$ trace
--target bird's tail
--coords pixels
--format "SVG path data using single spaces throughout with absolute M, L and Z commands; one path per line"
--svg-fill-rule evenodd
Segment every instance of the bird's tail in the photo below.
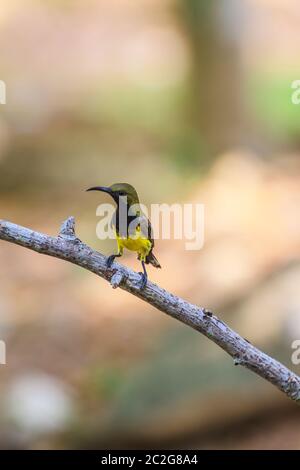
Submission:
M 149 263 L 153 265 L 153 266 L 157 268 L 161 268 L 161 266 L 160 264 L 154 255 L 153 252 L 150 252 L 146 258 L 146 264 L 150 264 Z

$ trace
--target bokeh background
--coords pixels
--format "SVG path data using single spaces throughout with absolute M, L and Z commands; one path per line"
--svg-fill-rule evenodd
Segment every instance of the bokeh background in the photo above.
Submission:
M 62 220 L 74 214 L 79 238 L 107 255 L 115 249 L 114 243 L 96 240 L 96 205 L 109 199 L 99 193 L 83 193 L 88 186 L 126 181 L 136 186 L 144 203 L 200 202 L 205 204 L 205 248 L 196 252 L 187 252 L 183 241 L 158 241 L 156 253 L 164 269 L 160 271 L 149 268 L 151 280 L 194 303 L 214 310 L 242 335 L 298 373 L 300 366 L 291 364 L 292 342 L 300 337 L 300 214 L 300 107 L 291 103 L 292 81 L 299 79 L 300 9 L 297 0 L 54 0 L 3 0 L 0 15 L 0 78 L 7 84 L 7 105 L 0 105 L 0 217 L 51 234 L 57 234 Z M 114 291 L 103 280 L 77 267 L 0 242 L 0 336 L 7 344 L 7 366 L 0 366 L 0 448 L 277 448 L 300 448 L 299 408 L 262 379 L 232 364 L 232 360 L 209 340 L 120 290 Z M 138 271 L 139 267 L 132 254 L 121 260 Z

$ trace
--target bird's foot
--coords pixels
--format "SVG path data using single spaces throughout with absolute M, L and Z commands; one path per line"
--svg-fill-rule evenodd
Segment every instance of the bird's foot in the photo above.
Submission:
M 140 290 L 144 290 L 147 284 L 148 278 L 146 274 L 141 272 L 140 273 L 139 273 L 141 276 Z
M 115 257 L 115 255 L 112 255 L 108 257 L 107 260 L 106 264 L 107 268 L 111 268 L 112 265 L 114 261 Z

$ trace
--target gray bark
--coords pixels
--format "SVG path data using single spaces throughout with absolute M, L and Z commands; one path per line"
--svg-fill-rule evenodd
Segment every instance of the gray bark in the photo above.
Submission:
M 295 374 L 282 364 L 258 349 L 234 331 L 216 316 L 205 309 L 192 304 L 170 293 L 149 281 L 145 289 L 140 291 L 140 275 L 116 262 L 109 270 L 106 266 L 106 257 L 100 253 L 92 249 L 75 236 L 75 223 L 74 218 L 70 216 L 63 224 L 58 237 L 52 237 L 0 219 L 0 239 L 28 248 L 34 251 L 61 259 L 82 267 L 109 281 L 114 288 L 119 287 L 153 306 L 159 310 L 195 329 L 217 344 L 234 359 L 234 364 L 246 367 L 274 385 L 292 399 L 300 402 L 300 377 Z

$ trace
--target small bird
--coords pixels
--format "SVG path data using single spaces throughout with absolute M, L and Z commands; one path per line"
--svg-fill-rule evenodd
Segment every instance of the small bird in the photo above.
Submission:
M 143 273 L 140 273 L 142 277 L 141 282 L 141 289 L 145 288 L 148 278 L 145 264 L 151 264 L 157 268 L 162 268 L 153 253 L 154 243 L 152 232 L 152 228 L 150 222 L 142 212 L 140 208 L 138 195 L 134 187 L 126 183 L 116 183 L 109 187 L 98 186 L 87 189 L 87 191 L 101 191 L 107 193 L 113 198 L 117 205 L 116 210 L 112 218 L 111 223 L 115 231 L 118 248 L 118 252 L 108 257 L 107 266 L 110 267 L 116 257 L 122 256 L 124 248 L 138 253 L 138 259 L 142 262 Z M 124 219 L 125 214 L 125 224 L 123 223 Z

